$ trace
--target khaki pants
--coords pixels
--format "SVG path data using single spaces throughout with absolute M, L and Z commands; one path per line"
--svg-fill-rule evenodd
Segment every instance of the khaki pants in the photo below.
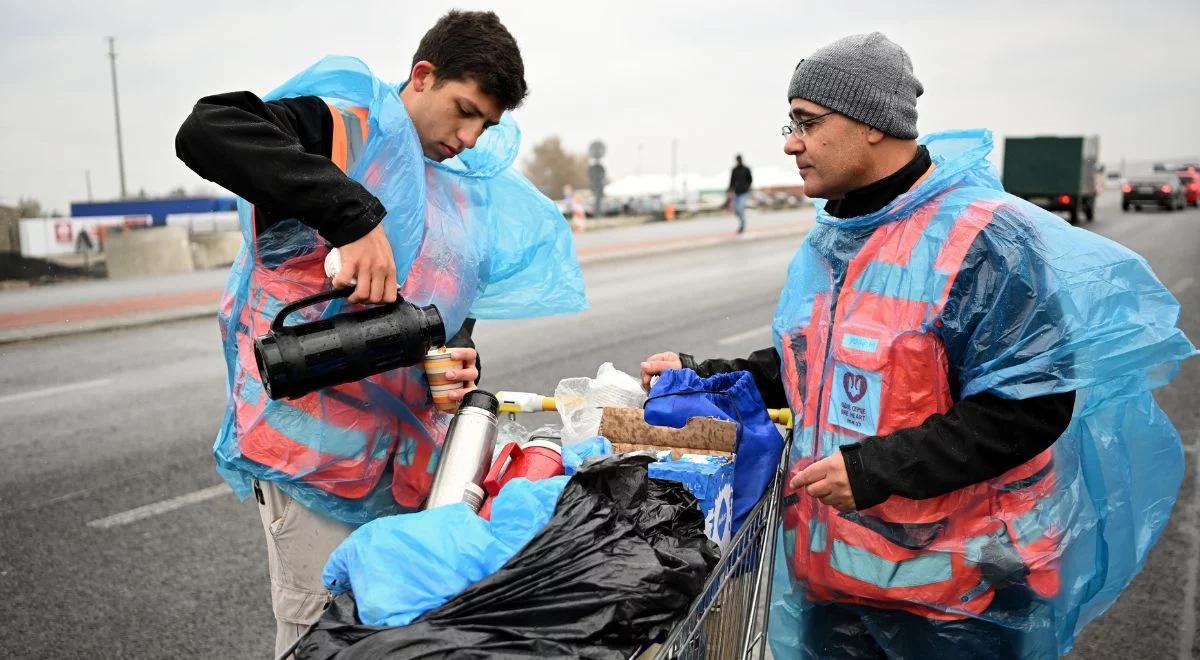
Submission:
M 323 586 L 321 574 L 330 554 L 352 531 L 351 527 L 311 511 L 284 493 L 274 483 L 255 481 L 256 497 L 260 491 L 263 498 L 258 507 L 267 542 L 273 611 L 277 622 L 275 654 L 280 655 L 317 620 L 330 599 L 330 594 Z

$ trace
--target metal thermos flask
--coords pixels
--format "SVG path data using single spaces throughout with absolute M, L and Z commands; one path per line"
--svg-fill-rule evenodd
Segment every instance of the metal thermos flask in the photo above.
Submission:
M 499 403 L 496 397 L 488 392 L 476 389 L 466 394 L 458 411 L 453 417 L 443 444 L 426 507 L 431 508 L 464 501 L 477 511 L 482 503 L 482 482 L 491 464 L 498 431 L 497 422 Z
M 349 296 L 355 289 L 347 287 L 314 295 L 285 305 L 274 317 L 269 332 L 255 339 L 254 352 L 263 386 L 271 399 L 295 399 L 322 388 L 358 381 L 369 376 L 420 363 L 429 349 L 444 344 L 446 337 L 442 318 L 434 306 L 418 306 L 398 298 L 396 302 L 343 313 L 315 321 L 289 326 L 283 324 L 291 313 L 316 303 Z

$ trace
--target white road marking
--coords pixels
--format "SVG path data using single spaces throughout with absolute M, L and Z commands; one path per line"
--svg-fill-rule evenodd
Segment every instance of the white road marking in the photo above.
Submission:
M 726 345 L 739 343 L 751 339 L 762 337 L 764 340 L 769 338 L 769 334 L 771 330 L 771 326 L 767 325 L 744 332 L 726 337 L 717 341 L 718 345 Z
M 1192 549 L 1187 555 L 1186 579 L 1181 610 L 1182 617 L 1177 658 L 1181 660 L 1189 660 L 1193 658 L 1192 649 L 1196 640 L 1197 628 L 1197 611 L 1196 602 L 1198 587 L 1200 583 L 1200 529 L 1196 529 L 1200 521 L 1200 460 L 1193 454 L 1191 463 L 1193 470 L 1192 498 L 1187 511 L 1192 533 Z M 1200 434 L 1197 434 L 1196 442 L 1200 444 Z
M 0 396 L 0 404 L 15 402 L 44 396 L 48 396 L 72 391 L 82 389 L 97 387 L 110 383 L 112 379 L 105 378 L 64 385 Z
M 17 513 L 25 513 L 38 510 L 63 502 L 79 498 L 91 492 L 94 488 L 89 488 L 70 492 L 47 500 L 38 502 L 27 506 L 0 511 L 0 518 Z
M 104 518 L 88 522 L 87 526 L 99 529 L 107 529 L 139 521 L 154 516 L 170 512 L 189 505 L 212 499 L 224 493 L 231 492 L 226 484 L 221 484 L 170 499 L 133 509 Z
M 1194 278 L 1190 277 L 1185 277 L 1177 282 L 1171 288 L 1172 293 L 1177 297 L 1190 288 L 1195 282 Z

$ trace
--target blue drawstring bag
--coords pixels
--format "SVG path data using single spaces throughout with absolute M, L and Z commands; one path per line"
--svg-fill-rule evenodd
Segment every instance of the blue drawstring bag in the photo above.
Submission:
M 652 388 L 646 403 L 644 417 L 646 422 L 653 425 L 680 428 L 692 417 L 709 417 L 738 423 L 735 451 L 733 490 L 733 520 L 732 533 L 736 534 L 742 522 L 765 492 L 778 467 L 783 445 L 783 439 L 768 413 L 751 374 L 744 371 L 717 374 L 709 378 L 702 378 L 690 369 L 664 371 Z

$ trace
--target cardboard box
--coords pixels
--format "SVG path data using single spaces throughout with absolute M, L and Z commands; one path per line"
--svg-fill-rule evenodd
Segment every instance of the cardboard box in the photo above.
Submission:
M 659 461 L 648 465 L 648 473 L 651 478 L 681 482 L 697 499 L 701 510 L 705 516 L 705 534 L 720 546 L 722 551 L 726 549 L 732 537 L 732 506 L 734 461 L 727 457 L 689 454 L 677 459 L 671 458 L 668 452 Z

